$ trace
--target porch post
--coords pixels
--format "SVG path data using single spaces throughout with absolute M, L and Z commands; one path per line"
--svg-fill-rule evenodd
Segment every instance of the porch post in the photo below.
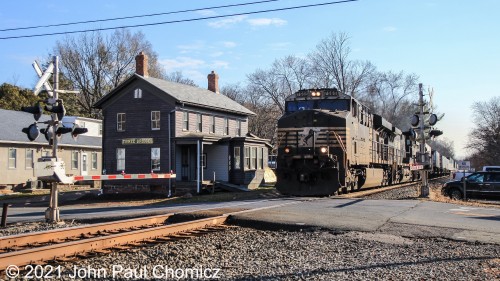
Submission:
M 201 171 L 200 167 L 201 153 L 200 154 L 201 149 L 200 140 L 198 140 L 197 143 L 197 194 L 201 193 L 200 192 L 200 186 L 201 180 L 200 175 L 201 177 L 200 171 Z

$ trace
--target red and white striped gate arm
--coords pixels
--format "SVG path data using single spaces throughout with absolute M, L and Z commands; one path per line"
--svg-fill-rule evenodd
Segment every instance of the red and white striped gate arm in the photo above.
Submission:
M 176 178 L 176 174 L 172 173 L 162 174 L 158 174 L 153 173 L 149 174 L 126 174 L 104 175 L 97 175 L 77 176 L 73 176 L 73 180 L 76 182 L 77 181 L 96 180 L 124 180 L 131 179 L 135 180 L 140 179 L 169 179 Z

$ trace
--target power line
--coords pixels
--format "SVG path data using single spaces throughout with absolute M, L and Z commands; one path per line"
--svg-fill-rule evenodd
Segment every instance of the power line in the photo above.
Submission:
M 82 24 L 102 22 L 121 20 L 128 19 L 165 15 L 182 13 L 200 11 L 204 10 L 217 9 L 232 7 L 244 6 L 249 5 L 260 4 L 270 2 L 275 2 L 281 0 L 262 0 L 264 1 L 251 2 L 236 4 L 225 5 L 221 6 L 217 6 L 202 8 L 183 10 L 167 12 L 150 14 L 143 15 L 129 16 L 113 18 L 92 20 L 65 23 L 33 26 L 3 29 L 0 29 L 0 32 L 11 31 L 32 29 L 63 26 Z
M 23 38 L 41 37 L 46 36 L 60 35 L 80 33 L 89 32 L 102 31 L 126 28 L 142 27 L 177 23 L 198 21 L 205 20 L 215 19 L 238 16 L 282 11 L 298 9 L 314 7 L 331 5 L 359 1 L 357 0 L 345 0 L 341 1 L 337 1 L 314 4 L 305 5 L 288 7 L 282 8 L 270 9 L 250 12 L 236 13 L 232 14 L 215 16 L 203 17 L 188 19 L 168 21 L 162 22 L 142 24 L 132 25 L 128 25 L 115 27 L 101 28 L 83 30 L 49 33 L 28 35 L 14 36 L 4 37 L 0 37 L 0 40 L 16 39 Z

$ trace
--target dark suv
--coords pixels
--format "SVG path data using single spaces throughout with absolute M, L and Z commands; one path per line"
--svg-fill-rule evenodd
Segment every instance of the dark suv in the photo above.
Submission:
M 465 182 L 465 189 L 467 193 L 467 198 L 472 197 L 500 197 L 500 171 L 488 171 L 486 172 L 482 171 L 473 173 L 465 177 L 460 181 L 452 181 L 448 182 L 443 185 L 442 190 L 443 195 L 449 196 L 450 198 L 458 200 L 462 199 L 464 194 L 464 180 Z

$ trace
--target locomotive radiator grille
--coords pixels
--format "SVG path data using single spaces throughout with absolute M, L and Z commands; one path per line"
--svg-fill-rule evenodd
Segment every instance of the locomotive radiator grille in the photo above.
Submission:
M 339 137 L 341 142 L 345 144 L 348 134 L 348 128 L 342 127 L 318 127 L 308 130 L 315 130 L 314 136 L 314 145 L 319 146 L 328 146 L 334 148 L 342 148 L 342 145 L 338 143 Z M 280 128 L 277 133 L 278 139 L 278 146 L 312 147 L 313 142 L 311 141 L 306 143 L 302 140 L 307 137 L 308 129 L 300 128 Z

